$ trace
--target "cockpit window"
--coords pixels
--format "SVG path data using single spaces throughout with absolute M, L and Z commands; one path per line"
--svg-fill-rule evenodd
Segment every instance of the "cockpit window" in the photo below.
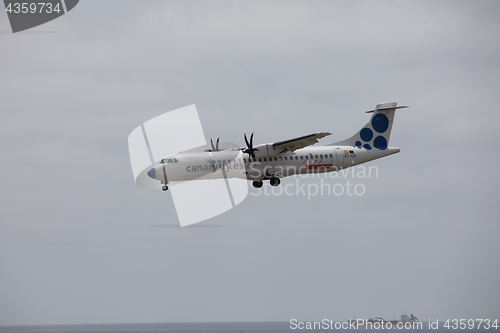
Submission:
M 178 160 L 175 158 L 170 158 L 166 159 L 167 158 L 163 159 L 160 162 L 160 164 L 169 163 L 178 163 Z

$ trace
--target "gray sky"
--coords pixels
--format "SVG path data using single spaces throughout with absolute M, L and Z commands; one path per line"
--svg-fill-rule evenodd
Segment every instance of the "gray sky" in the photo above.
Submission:
M 5 11 L 0 11 L 0 153 L 0 325 L 134 322 L 314 320 L 374 317 L 397 318 L 405 309 L 421 319 L 496 318 L 500 304 L 499 148 L 500 28 L 500 3 L 496 1 L 139 1 L 82 1 L 69 14 L 24 33 L 12 34 Z M 379 168 L 379 178 L 361 180 L 350 177 L 328 181 L 366 184 L 365 196 L 281 196 L 251 195 L 235 209 L 192 228 L 175 228 L 178 223 L 170 193 L 144 190 L 134 184 L 127 148 L 127 135 L 141 123 L 162 113 L 196 103 L 206 136 L 244 145 L 243 133 L 255 132 L 255 143 L 273 142 L 321 131 L 334 133 L 320 142 L 326 144 L 352 136 L 370 117 L 363 112 L 386 100 L 412 107 L 397 112 L 389 146 L 401 147 L 401 153 L 371 163 Z M 286 178 L 281 183 L 295 182 L 295 178 Z

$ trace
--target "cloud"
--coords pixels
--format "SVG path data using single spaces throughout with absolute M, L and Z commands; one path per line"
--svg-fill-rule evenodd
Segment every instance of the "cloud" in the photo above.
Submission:
M 0 289 L 0 324 L 256 320 L 323 319 L 348 319 L 351 315 L 397 317 L 405 308 L 420 317 L 493 318 L 492 309 L 498 308 L 498 267 L 492 264 L 499 249 L 496 196 L 498 155 L 497 104 L 499 77 L 498 2 L 428 2 L 313 1 L 191 2 L 150 1 L 142 2 L 106 1 L 98 4 L 83 1 L 69 14 L 42 27 L 53 34 L 2 34 L 0 95 L 1 185 L 0 261 L 5 282 Z M 153 225 L 178 223 L 170 194 L 142 190 L 134 185 L 127 150 L 127 135 L 139 124 L 169 110 L 196 103 L 207 139 L 217 137 L 243 145 L 243 133 L 255 132 L 255 142 L 272 142 L 320 131 L 332 131 L 333 135 L 320 141 L 324 144 L 350 137 L 369 119 L 364 112 L 385 101 L 396 101 L 411 108 L 397 111 L 390 145 L 402 148 L 400 153 L 371 163 L 379 167 L 380 178 L 366 180 L 367 193 L 361 197 L 251 196 L 235 209 L 208 222 L 225 228 L 149 228 Z

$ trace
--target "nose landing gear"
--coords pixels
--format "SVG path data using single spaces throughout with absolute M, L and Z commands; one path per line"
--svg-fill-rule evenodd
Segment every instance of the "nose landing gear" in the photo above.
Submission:
M 163 185 L 162 188 L 163 191 L 167 191 L 168 190 L 168 186 L 167 185 Z

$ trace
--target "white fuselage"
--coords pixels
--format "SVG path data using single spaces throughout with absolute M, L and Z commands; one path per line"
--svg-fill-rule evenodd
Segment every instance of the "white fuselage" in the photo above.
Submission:
M 399 152 L 400 148 L 373 149 L 369 150 L 361 147 L 345 146 L 320 146 L 318 147 L 308 147 L 291 152 L 266 154 L 268 151 L 261 151 L 253 158 L 239 149 L 230 149 L 218 151 L 211 151 L 188 153 L 181 153 L 169 156 L 153 167 L 156 171 L 153 178 L 165 183 L 173 181 L 184 181 L 202 179 L 237 178 L 253 180 L 261 180 L 273 177 L 281 178 L 297 174 L 304 174 L 337 171 Z

